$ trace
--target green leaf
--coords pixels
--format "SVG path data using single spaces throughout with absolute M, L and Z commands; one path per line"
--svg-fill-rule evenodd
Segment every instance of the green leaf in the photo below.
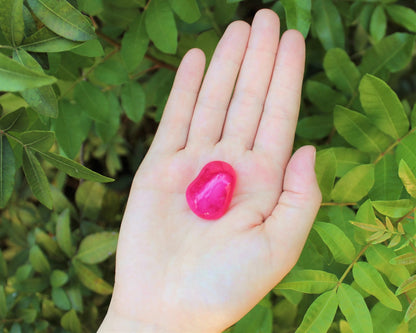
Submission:
M 130 72 L 136 69 L 142 61 L 146 53 L 148 46 L 149 42 L 149 38 L 146 31 L 145 26 L 145 12 L 137 17 L 130 26 L 127 32 L 125 33 L 121 42 L 121 54 L 126 64 L 127 69 Z
M 98 276 L 87 266 L 76 260 L 73 260 L 72 262 L 75 272 L 79 279 L 82 284 L 89 289 L 101 295 L 110 295 L 113 289 L 112 286 Z
M 28 148 L 36 150 L 36 151 L 45 152 L 49 151 L 53 145 L 55 141 L 55 136 L 54 132 L 50 131 L 43 131 L 36 130 L 32 131 L 21 133 L 18 137 L 23 144 Z
M 330 79 L 333 84 L 340 90 L 350 95 L 353 95 L 359 82 L 361 76 L 359 71 L 354 63 L 350 59 L 347 53 L 342 49 L 338 48 L 334 48 L 327 51 L 325 55 L 323 64 L 326 76 Z
M 88 264 L 96 264 L 102 262 L 115 253 L 117 245 L 118 234 L 114 232 L 102 232 L 98 233 L 92 234 L 83 239 L 80 245 L 78 252 L 75 257 L 82 262 Z
M 382 277 L 374 267 L 369 264 L 365 262 L 356 262 L 353 267 L 353 274 L 354 278 L 357 283 L 363 290 L 372 295 L 376 297 L 382 303 L 386 306 L 394 310 L 401 311 L 402 307 L 400 302 L 398 299 L 386 285 Z
M 32 151 L 25 149 L 23 151 L 23 170 L 26 177 L 28 183 L 33 193 L 38 200 L 48 208 L 52 210 L 53 203 L 48 181 L 46 176 L 39 162 Z
M 314 0 L 312 3 L 312 15 L 313 19 L 314 27 L 317 33 L 319 39 L 326 50 L 333 48 L 344 48 L 345 43 L 345 39 L 341 16 L 338 11 L 337 7 L 333 3 L 332 1 L 322 0 Z
M 0 53 L 0 91 L 21 91 L 26 89 L 35 88 L 47 85 L 51 85 L 57 81 L 54 77 L 46 75 L 30 69 L 16 61 Z
M 282 0 L 281 2 L 285 10 L 287 25 L 287 29 L 293 29 L 297 30 L 301 32 L 305 38 L 308 34 L 311 22 L 311 0 L 300 0 L 302 1 L 294 0 Z
M 67 275 L 64 271 L 55 269 L 56 270 L 53 270 L 50 276 L 50 282 L 52 287 L 57 288 L 62 286 L 66 284 L 66 281 L 67 283 L 69 279 L 68 274 Z
M 367 306 L 361 294 L 352 287 L 343 283 L 338 287 L 337 294 L 340 309 L 347 320 L 351 328 L 354 333 L 364 333 L 373 332 L 373 328 L 371 316 Z
M 328 136 L 333 128 L 333 124 L 332 117 L 328 117 L 328 115 L 313 115 L 315 116 L 306 117 L 299 120 L 296 130 L 296 134 L 302 138 L 311 139 L 321 139 Z
M 23 0 L 0 0 L 0 27 L 3 34 L 6 39 L 14 46 L 19 45 L 24 37 L 24 31 L 23 8 Z
M 360 113 L 353 111 L 341 106 L 336 106 L 334 113 L 334 124 L 339 134 L 352 145 L 362 152 L 369 152 L 380 153 L 384 152 L 387 148 L 392 143 L 393 139 L 375 127 L 367 117 Z
M 407 164 L 411 171 L 415 174 L 416 174 L 416 150 L 413 148 L 416 147 L 416 132 L 413 132 L 402 140 L 401 140 L 397 146 L 396 151 L 396 158 L 397 162 L 400 162 L 400 160 L 404 160 Z
M 416 316 L 416 297 L 411 303 L 408 308 L 405 315 L 405 322 L 409 322 L 410 320 Z
M 386 37 L 365 52 L 360 67 L 361 73 L 367 73 L 376 75 L 386 69 L 392 72 L 396 72 L 402 69 L 410 62 L 415 38 L 415 36 L 411 34 L 401 33 L 395 33 Z
M 144 91 L 139 83 L 132 81 L 124 85 L 123 85 L 121 93 L 121 100 L 123 108 L 128 118 L 134 122 L 140 122 L 144 115 L 146 103 L 145 100 L 146 97 Z
M 365 253 L 368 263 L 386 276 L 392 284 L 398 286 L 405 280 L 409 278 L 410 274 L 406 267 L 402 266 L 396 266 L 390 263 L 390 262 L 396 255 L 394 251 L 390 248 L 388 248 L 380 244 L 376 244 L 368 248 Z
M 127 71 L 125 67 L 121 62 L 114 57 L 104 62 L 103 62 L 96 67 L 94 71 L 94 77 L 98 80 L 107 84 L 112 85 L 120 85 L 130 80 Z
M 40 273 L 45 274 L 49 274 L 51 270 L 51 268 L 49 262 L 47 258 L 40 248 L 36 245 L 34 245 L 30 250 L 29 256 L 29 260 L 34 270 Z
M 390 263 L 394 265 L 410 265 L 416 263 L 416 254 L 412 252 L 408 252 L 408 253 L 403 254 L 395 257 L 390 260 Z
M 70 258 L 75 254 L 75 249 L 73 245 L 70 226 L 70 218 L 69 209 L 65 209 L 59 216 L 57 220 L 56 229 L 56 236 L 57 242 L 62 251 Z
M 386 200 L 372 201 L 373 207 L 379 212 L 384 215 L 395 218 L 399 218 L 404 216 L 408 213 L 413 209 L 414 205 L 413 201 L 408 199 L 401 199 L 397 200 Z
M 52 86 L 45 86 L 40 88 L 28 89 L 21 92 L 22 96 L 31 107 L 40 114 L 48 117 L 52 117 L 56 118 L 58 114 L 58 105 L 57 98 Z M 42 67 L 38 63 L 35 59 L 22 49 L 14 50 L 13 58 L 22 64 L 31 69 L 38 72 L 43 73 Z
M 395 295 L 400 295 L 416 288 L 416 275 L 414 275 L 410 277 L 401 284 L 400 285 L 396 291 Z M 402 267 L 400 266 L 395 266 L 398 267 Z
M 355 202 L 360 200 L 367 195 L 369 191 L 372 187 L 374 183 L 374 164 L 364 164 L 353 168 L 344 175 L 335 185 L 333 190 L 331 194 L 332 199 L 337 202 Z
M 360 83 L 359 89 L 360 93 L 360 100 L 365 112 L 371 121 L 382 131 L 393 138 L 398 139 L 407 133 L 409 129 L 409 121 L 405 112 L 402 104 L 394 91 L 382 80 L 374 76 L 368 74 L 363 77 Z
M 410 8 L 404 6 L 393 4 L 386 6 L 386 11 L 389 16 L 394 22 L 412 32 L 416 33 L 416 12 Z
M 30 36 L 25 39 L 21 47 L 27 51 L 34 52 L 61 52 L 73 49 L 82 45 L 78 42 L 75 42 L 62 37 L 56 34 L 52 31 L 45 27 L 43 27 Z
M 288 289 L 303 292 L 303 293 L 318 294 L 331 289 L 335 287 L 338 281 L 338 279 L 334 274 L 323 271 L 315 270 L 292 270 L 274 289 Z
M 258 304 L 249 312 L 238 322 L 237 322 L 233 328 L 232 333 L 247 333 L 252 332 L 273 333 L 273 314 L 270 308 L 267 307 L 260 304 Z
M 102 12 L 103 10 L 103 0 L 78 0 L 77 3 L 78 1 L 79 10 L 88 14 L 94 16 Z
M 335 106 L 338 104 L 342 105 L 347 103 L 345 96 L 339 92 L 336 91 L 326 84 L 317 81 L 309 80 L 306 83 L 306 93 L 308 98 L 320 111 L 325 112 L 332 112 Z
M 409 167 L 407 163 L 402 159 L 401 159 L 399 163 L 398 173 L 400 178 L 404 185 L 407 191 L 412 197 L 416 199 L 416 177 L 415 175 Z
M 25 109 L 21 108 L 5 115 L 0 118 L 0 129 L 6 132 L 10 130 L 15 130 L 17 126 L 17 128 L 18 132 L 20 128 L 20 130 L 26 129 L 28 126 L 29 121 L 27 113 Z
M 42 153 L 40 151 L 40 156 L 59 169 L 69 175 L 73 177 L 92 181 L 101 182 L 112 182 L 113 179 L 99 174 L 70 159 L 53 153 L 48 152 Z
M 198 2 L 195 0 L 169 0 L 170 5 L 173 10 L 180 18 L 182 20 L 188 23 L 192 23 L 198 20 L 201 16 L 200 10 L 199 9 Z
M 338 307 L 338 301 L 337 296 L 335 290 L 331 290 L 324 293 L 317 298 L 309 307 L 306 312 L 302 322 L 296 331 L 296 333 L 327 332 L 333 320 Z
M 75 196 L 75 200 L 77 205 L 80 210 L 83 217 L 89 218 L 92 220 L 96 220 L 102 207 L 102 202 L 106 191 L 105 187 L 101 184 L 93 182 L 83 182 L 78 188 Z
M 6 296 L 5 292 L 4 287 L 3 285 L 0 285 L 0 319 L 2 319 L 6 318 L 7 313 L 8 309 L 6 300 Z
M 384 37 L 386 33 L 387 23 L 387 18 L 385 13 L 384 8 L 382 5 L 378 5 L 380 6 L 377 6 L 373 13 L 371 17 L 370 28 L 370 33 L 374 40 L 374 41 L 378 42 L 379 41 Z
M 10 144 L 8 140 L 5 135 L 0 135 L 0 208 L 2 209 L 5 207 L 13 192 L 15 180 L 16 167 L 15 162 L 15 158 Z
M 176 53 L 177 45 L 177 39 L 178 33 L 174 16 L 167 0 L 152 0 L 147 8 L 145 18 L 145 24 L 148 35 L 158 49 L 166 53 L 172 54 Z
M 64 257 L 63 259 L 63 254 L 60 250 L 58 245 L 54 237 L 51 237 L 51 235 L 36 227 L 35 232 L 35 240 L 36 244 L 40 245 L 43 250 L 45 250 L 48 257 L 48 258 L 61 262 L 66 259 Z M 52 192 L 53 197 L 56 192 Z M 56 210 L 56 208 L 54 205 L 54 209 Z
M 336 158 L 334 154 L 332 149 L 325 149 L 317 152 L 316 159 L 316 164 L 315 168 L 317 179 L 322 195 L 323 201 L 330 201 L 330 194 L 333 188 L 335 179 L 336 169 Z
M 71 308 L 71 310 L 63 315 L 60 321 L 61 326 L 66 330 L 72 333 L 80 333 L 82 332 L 82 328 L 81 323 L 75 310 Z
M 96 38 L 93 26 L 88 18 L 82 14 L 66 1 L 44 0 L 26 0 L 36 16 L 52 31 L 68 39 L 76 41 L 84 41 Z
M 336 159 L 336 176 L 341 177 L 353 168 L 357 166 L 362 164 L 366 164 L 369 162 L 369 158 L 368 154 L 359 151 L 353 148 L 339 147 L 334 147 L 330 149 L 332 149 L 335 155 Z
M 340 228 L 333 224 L 329 223 L 321 222 L 318 221 L 314 223 L 313 228 L 319 234 L 323 241 L 328 247 L 332 254 L 336 262 L 344 264 L 350 264 L 354 260 L 356 252 L 354 246 L 350 240 Z
M 98 39 L 93 39 L 80 44 L 76 47 L 71 49 L 71 52 L 76 54 L 79 55 L 87 57 L 101 57 L 105 55 L 103 47 Z
M 106 96 L 98 87 L 93 85 L 89 82 L 83 81 L 76 86 L 74 90 L 74 97 L 77 102 L 86 113 L 93 119 L 97 121 L 103 122 L 107 122 L 110 112 Z
M 66 311 L 70 309 L 71 309 L 71 304 L 69 299 L 67 295 L 63 289 L 55 287 L 56 288 L 52 288 L 52 292 L 51 293 L 52 299 L 57 308 Z

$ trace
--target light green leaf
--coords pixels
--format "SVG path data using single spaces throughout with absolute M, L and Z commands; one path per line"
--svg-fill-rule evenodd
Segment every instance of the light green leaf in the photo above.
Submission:
M 410 320 L 416 316 L 416 297 L 411 303 L 408 308 L 405 315 L 405 322 L 409 322 Z
M 382 277 L 374 267 L 369 264 L 365 262 L 356 262 L 353 267 L 353 274 L 354 278 L 357 283 L 363 290 L 372 295 L 376 297 L 382 303 L 386 306 L 394 310 L 401 311 L 402 307 L 400 302 L 398 299 L 386 285 Z
M 50 85 L 56 82 L 56 78 L 32 70 L 24 66 L 17 61 L 13 60 L 1 53 L 0 54 L 0 91 L 20 91 L 31 88 L 35 88 L 47 85 Z
M 338 279 L 334 274 L 323 271 L 315 270 L 292 270 L 274 289 L 288 289 L 298 291 L 305 293 L 318 294 L 331 289 L 335 287 L 338 281 Z
M 388 333 L 395 332 L 398 327 L 403 320 L 403 313 L 401 312 L 395 311 L 389 308 L 385 307 L 382 303 L 378 302 L 373 307 L 371 310 L 371 314 L 373 323 L 373 327 L 374 333 Z
M 15 158 L 10 144 L 8 140 L 5 135 L 0 135 L 0 209 L 3 209 L 5 207 L 13 192 L 14 185 L 15 181 L 15 175 L 16 171 Z
M 23 8 L 23 0 L 0 0 L 0 27 L 3 34 L 6 39 L 14 46 L 19 45 L 24 37 L 24 31 Z
M 40 114 L 48 117 L 52 117 L 56 118 L 58 114 L 58 105 L 57 98 L 52 86 L 45 86 L 40 88 L 28 89 L 21 92 L 21 93 L 26 102 L 36 111 Z M 42 68 L 35 59 L 22 49 L 14 50 L 13 58 L 22 64 L 31 69 L 39 72 L 43 74 Z
M 145 99 L 146 97 L 143 89 L 139 83 L 132 81 L 122 86 L 121 96 L 121 100 L 123 108 L 128 118 L 134 122 L 140 122 L 143 117 L 145 113 L 145 109 L 146 103 Z
M 43 27 L 30 36 L 24 39 L 23 43 L 21 47 L 27 51 L 34 52 L 61 52 L 69 50 L 78 47 L 82 44 L 64 38 L 56 34 L 52 31 L 45 27 Z
M 56 229 L 56 236 L 57 242 L 62 251 L 70 258 L 75 254 L 75 249 L 73 245 L 70 226 L 70 216 L 69 209 L 65 209 L 59 216 L 57 220 Z
M 380 41 L 385 35 L 386 34 L 387 22 L 387 18 L 385 13 L 384 8 L 381 4 L 375 8 L 375 9 L 371 17 L 370 26 L 370 33 L 374 40 L 376 42 Z
M 68 274 L 61 270 L 60 270 L 54 269 L 56 270 L 53 270 L 50 276 L 50 282 L 52 287 L 57 288 L 62 286 L 66 284 L 67 281 L 68 283 L 69 278 Z
M 92 234 L 83 239 L 80 245 L 78 252 L 75 257 L 82 262 L 88 264 L 96 264 L 102 262 L 115 253 L 117 245 L 118 234 L 114 232 L 102 232 L 98 233 Z
M 326 50 L 333 48 L 344 48 L 345 43 L 345 39 L 341 16 L 337 8 L 332 1 L 322 0 L 313 0 L 312 3 L 312 15 L 315 29 L 317 33 L 319 39 Z
M 146 31 L 145 26 L 145 12 L 137 17 L 130 26 L 127 32 L 125 33 L 121 42 L 121 54 L 126 64 L 127 69 L 130 72 L 136 69 L 139 65 L 143 59 L 148 47 L 149 42 L 149 38 Z
M 405 160 L 401 159 L 399 163 L 398 173 L 400 178 L 404 185 L 407 191 L 412 197 L 416 199 L 416 177 L 415 175 L 409 167 Z
M 113 179 L 99 174 L 68 158 L 58 155 L 54 153 L 46 152 L 40 152 L 40 156 L 59 169 L 69 175 L 75 178 L 79 178 L 92 181 L 101 182 L 112 182 Z
M 61 326 L 66 330 L 72 333 L 82 333 L 82 328 L 81 323 L 75 310 L 71 308 L 71 310 L 63 315 L 60 321 Z
M 330 149 L 332 149 L 335 155 L 336 159 L 336 176 L 341 177 L 353 168 L 359 165 L 363 164 L 367 164 L 369 161 L 369 155 L 365 153 L 359 151 L 353 148 L 339 147 L 334 147 Z
M 330 194 L 333 188 L 335 179 L 336 169 L 336 158 L 332 149 L 325 149 L 317 152 L 316 159 L 316 164 L 315 168 L 317 179 L 322 195 L 323 201 L 330 201 Z
M 66 311 L 70 309 L 71 309 L 71 304 L 69 299 L 67 295 L 63 289 L 62 288 L 54 287 L 56 288 L 52 288 L 52 292 L 51 293 L 52 299 L 57 308 Z
M 399 286 L 395 293 L 396 295 L 400 295 L 416 288 L 416 275 L 414 275 L 410 277 L 401 284 Z M 402 267 L 400 266 L 397 266 L 394 268 L 398 267 Z
M 401 103 L 395 92 L 382 80 L 374 76 L 368 74 L 363 77 L 360 83 L 359 89 L 360 93 L 360 100 L 365 112 L 371 121 L 382 131 L 393 138 L 398 139 L 408 132 L 409 128 L 409 121 Z
M 335 48 L 327 51 L 325 55 L 323 64 L 326 76 L 330 79 L 333 84 L 340 90 L 350 95 L 354 93 L 359 82 L 361 76 L 359 71 L 354 63 L 350 59 L 348 55 L 345 50 L 339 48 Z
M 339 134 L 352 145 L 362 152 L 374 152 L 381 153 L 385 151 L 393 141 L 391 137 L 381 131 L 376 127 L 372 123 L 367 117 L 360 113 L 353 111 L 341 106 L 336 106 L 334 113 L 334 124 Z
M 326 292 L 319 296 L 310 306 L 306 312 L 302 322 L 298 328 L 295 333 L 314 333 L 327 332 L 333 320 L 338 307 L 338 301 L 335 289 Z
M 166 53 L 172 54 L 176 53 L 177 45 L 177 38 L 178 34 L 174 17 L 170 7 L 168 1 L 164 0 L 152 0 L 147 8 L 145 18 L 145 24 L 148 35 L 158 49 Z
M 355 250 L 354 246 L 350 240 L 340 228 L 333 224 L 329 223 L 321 222 L 318 221 L 314 223 L 313 228 L 319 234 L 323 241 L 328 247 L 332 254 L 336 262 L 344 264 L 350 264 L 354 260 L 355 256 Z
M 79 279 L 82 284 L 89 289 L 101 295 L 110 295 L 113 289 L 112 286 L 98 276 L 87 266 L 83 264 L 77 260 L 73 260 L 72 262 L 75 272 Z
M 354 333 L 364 333 L 373 332 L 373 328 L 371 316 L 367 306 L 361 294 L 352 287 L 346 284 L 342 283 L 339 287 L 337 291 L 337 295 L 340 309 L 347 320 L 351 328 Z
M 76 192 L 75 199 L 77 205 L 80 210 L 83 217 L 89 218 L 94 221 L 99 217 L 99 213 L 102 207 L 102 202 L 106 191 L 105 187 L 101 184 L 93 182 L 83 182 L 78 188 Z
M 29 256 L 29 260 L 34 270 L 40 273 L 45 274 L 49 274 L 51 269 L 50 266 L 49 262 L 47 258 L 40 248 L 36 245 L 34 245 L 30 250 Z
M 35 230 L 35 240 L 36 244 L 40 245 L 41 248 L 46 251 L 46 253 L 49 259 L 59 261 L 57 262 L 61 262 L 66 259 L 63 257 L 63 253 L 61 252 L 57 243 L 54 237 L 52 237 L 47 233 L 41 229 L 37 228 Z M 52 195 L 56 194 L 52 191 Z M 53 209 L 56 209 L 55 205 Z
M 381 272 L 386 276 L 393 285 L 399 286 L 404 280 L 408 279 L 410 275 L 408 270 L 403 266 L 396 266 L 390 263 L 390 262 L 396 255 L 393 249 L 384 246 L 380 244 L 376 244 L 368 248 L 365 253 L 368 263 Z
M 311 0 L 282 0 L 281 2 L 285 10 L 287 25 L 288 29 L 293 29 L 297 30 L 301 32 L 305 38 L 308 34 L 311 22 Z
M 333 124 L 332 117 L 325 115 L 315 115 L 306 117 L 299 120 L 296 130 L 296 135 L 297 135 L 303 138 L 310 139 L 321 139 L 328 136 L 333 128 Z
M 93 26 L 88 18 L 82 14 L 69 3 L 65 0 L 64 1 L 46 0 L 27 0 L 28 3 L 35 15 L 52 31 L 68 39 L 76 41 L 84 41 L 96 38 Z
M 333 190 L 331 194 L 332 199 L 337 202 L 355 202 L 360 200 L 367 195 L 369 191 L 372 187 L 374 183 L 374 164 L 364 164 L 353 168 L 344 175 L 335 185 Z
M 414 132 L 402 139 L 397 146 L 396 151 L 396 160 L 398 163 L 403 159 L 407 164 L 411 171 L 415 174 L 416 174 L 416 150 L 414 149 L 416 146 L 416 132 Z
M 200 10 L 199 9 L 198 2 L 195 0 L 169 0 L 170 5 L 173 10 L 180 18 L 182 20 L 188 23 L 192 23 L 198 20 L 201 16 Z
M 361 73 L 367 73 L 376 75 L 386 69 L 392 72 L 396 72 L 404 68 L 410 61 L 414 44 L 415 36 L 411 34 L 401 33 L 395 33 L 386 37 L 365 52 L 360 68 Z
M 386 11 L 389 16 L 394 22 L 412 32 L 416 33 L 416 12 L 410 8 L 400 5 L 392 4 L 388 6 L 386 6 Z
M 77 102 L 86 113 L 93 119 L 97 121 L 103 122 L 107 122 L 110 112 L 106 96 L 97 86 L 93 85 L 89 82 L 83 81 L 76 86 L 74 90 L 74 97 Z
M 27 148 L 33 149 L 37 151 L 43 152 L 47 152 L 53 145 L 55 141 L 55 136 L 54 132 L 50 131 L 45 131 L 33 130 L 35 131 L 30 131 L 19 134 L 18 137 L 23 144 Z
M 252 332 L 273 333 L 273 314 L 270 308 L 267 307 L 260 304 L 258 304 L 249 312 L 238 322 L 237 322 L 233 328 L 232 333 L 245 333 Z
M 47 178 L 39 162 L 32 151 L 25 149 L 23 151 L 23 170 L 26 177 L 28 183 L 33 193 L 38 200 L 48 208 L 52 209 L 53 202 L 49 185 Z
M 395 257 L 390 260 L 390 263 L 394 265 L 410 265 L 416 263 L 416 254 L 412 252 L 408 252 L 408 253 L 403 254 Z
M 395 218 L 399 218 L 404 216 L 412 210 L 414 206 L 414 202 L 409 199 L 400 199 L 398 200 L 386 200 L 372 201 L 373 207 L 379 212 L 384 215 Z

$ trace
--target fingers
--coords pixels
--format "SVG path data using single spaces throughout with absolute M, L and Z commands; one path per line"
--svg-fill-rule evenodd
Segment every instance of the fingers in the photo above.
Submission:
M 265 231 L 269 239 L 274 262 L 279 270 L 283 270 L 285 275 L 296 262 L 301 252 L 321 203 L 321 195 L 316 178 L 314 169 L 315 159 L 315 148 L 311 146 L 305 146 L 296 151 L 290 160 L 287 167 L 283 187 L 283 192 L 279 199 L 278 204 L 272 214 L 265 222 Z
M 293 30 L 289 30 L 283 34 L 280 42 L 272 80 L 267 95 L 261 120 L 258 129 L 253 149 L 266 154 L 274 158 L 284 166 L 289 158 L 292 148 L 299 109 L 305 58 L 305 45 L 303 36 L 297 31 Z
M 203 52 L 198 49 L 191 49 L 184 57 L 178 69 L 172 89 L 168 100 L 158 129 L 152 145 L 151 149 L 167 152 L 174 152 L 184 147 L 186 143 L 190 123 L 204 72 L 205 64 L 205 57 Z
M 251 149 L 256 133 L 264 102 L 270 82 L 278 46 L 279 34 L 280 29 L 278 16 L 272 10 L 259 10 L 253 20 L 250 37 L 244 59 L 233 96 L 226 119 L 222 140 L 230 140 L 247 149 Z
M 218 45 L 215 51 L 201 89 L 195 109 L 188 138 L 188 144 L 214 144 L 218 142 L 222 132 L 225 117 L 234 86 L 246 48 L 250 31 L 250 27 L 247 23 L 240 21 L 236 21 L 229 25 Z

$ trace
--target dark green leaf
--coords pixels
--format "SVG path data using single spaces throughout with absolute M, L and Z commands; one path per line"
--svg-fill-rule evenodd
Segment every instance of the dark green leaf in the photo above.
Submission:
M 178 34 L 174 17 L 170 7 L 168 1 L 164 0 L 152 0 L 147 8 L 145 18 L 145 24 L 148 35 L 158 49 L 166 53 L 172 54 L 176 53 L 177 45 L 177 38 Z
M 331 289 L 335 287 L 338 281 L 337 277 L 334 274 L 323 271 L 315 270 L 292 270 L 274 289 L 287 289 L 299 291 L 305 293 L 318 294 Z
M 82 14 L 65 0 L 61 1 L 49 0 L 26 0 L 35 14 L 49 29 L 62 36 L 68 39 L 76 41 L 84 41 L 96 38 L 94 28 L 88 18 Z
M 338 287 L 337 294 L 340 309 L 350 325 L 354 333 L 364 333 L 373 332 L 373 328 L 371 316 L 367 306 L 361 294 L 352 287 L 343 283 Z
M 296 331 L 296 333 L 323 332 L 327 332 L 333 320 L 338 307 L 338 301 L 335 289 L 326 292 L 319 296 L 311 305 L 306 312 L 302 322 Z
M 36 151 L 45 152 L 49 151 L 53 145 L 55 141 L 55 136 L 54 132 L 50 131 L 40 131 L 37 130 L 25 132 L 19 135 L 18 136 L 21 142 L 28 148 L 36 150 Z
M 103 295 L 107 295 L 111 294 L 113 289 L 112 286 L 98 276 L 87 266 L 76 260 L 73 260 L 72 262 L 75 272 L 79 279 L 82 284 L 89 289 L 99 294 Z
M 296 131 L 296 134 L 301 137 L 308 139 L 320 139 L 328 136 L 333 128 L 333 123 L 332 118 L 327 115 L 315 115 L 308 117 L 302 118 L 298 123 Z
M 121 98 L 123 108 L 128 118 L 135 122 L 140 122 L 140 121 L 144 115 L 145 111 L 145 100 L 146 96 L 140 84 L 132 81 L 128 83 L 122 87 Z
M 47 85 L 51 85 L 57 81 L 54 77 L 46 75 L 30 69 L 16 61 L 0 53 L 0 91 L 20 91 L 31 88 L 35 88 Z
M 95 68 L 94 75 L 95 78 L 100 81 L 110 85 L 120 85 L 128 81 L 129 79 L 126 67 L 120 62 L 122 61 L 116 60 L 114 56 L 113 58 L 106 61 L 100 64 Z
M 73 245 L 70 226 L 70 218 L 69 209 L 65 209 L 59 216 L 57 220 L 56 231 L 56 236 L 57 242 L 62 251 L 70 258 L 75 254 L 75 249 Z
M 301 32 L 305 38 L 308 34 L 311 22 L 311 0 L 281 0 L 285 10 L 287 25 L 288 29 L 295 29 Z
M 97 87 L 88 82 L 83 81 L 76 86 L 74 90 L 74 96 L 77 102 L 86 113 L 93 119 L 99 121 L 104 122 L 108 121 L 108 117 L 110 113 L 109 107 L 107 101 L 106 95 Z
M 389 16 L 394 22 L 412 32 L 416 33 L 416 12 L 412 9 L 404 6 L 392 4 L 388 6 L 386 6 L 386 10 Z
M 188 23 L 192 23 L 196 21 L 200 18 L 201 14 L 199 9 L 198 2 L 195 0 L 169 0 L 170 5 L 173 10 L 181 19 L 182 20 Z
M 85 42 L 76 47 L 71 49 L 71 52 L 82 56 L 89 57 L 99 57 L 104 56 L 104 51 L 103 47 L 98 39 L 94 39 Z
M 23 149 L 23 169 L 28 183 L 33 193 L 38 200 L 48 208 L 52 210 L 52 205 L 53 203 L 48 181 L 46 176 L 39 162 L 33 153 L 33 152 L 27 149 Z
M 14 186 L 15 180 L 16 167 L 15 162 L 15 158 L 11 147 L 9 142 L 5 135 L 0 135 L 0 207 L 1 209 L 5 207 L 12 194 Z
M 308 80 L 306 84 L 306 93 L 309 99 L 320 111 L 325 112 L 332 112 L 334 108 L 337 104 L 342 105 L 348 103 L 344 95 L 336 91 L 330 87 L 326 84 L 316 81 Z
M 23 0 L 0 0 L 0 27 L 2 31 L 4 36 L 11 44 L 15 46 L 20 44 L 24 36 L 24 31 L 23 8 Z
M 5 319 L 7 314 L 8 309 L 6 300 L 6 296 L 5 292 L 4 287 L 3 285 L 0 285 L 0 317 L 1 319 Z
M 40 248 L 36 245 L 30 249 L 29 258 L 29 260 L 34 270 L 40 273 L 45 274 L 49 274 L 51 269 L 50 266 L 49 262 L 47 258 Z
M 101 184 L 92 182 L 83 182 L 78 188 L 76 193 L 75 198 L 77 205 L 81 212 L 82 216 L 95 220 L 99 217 L 99 213 L 102 207 L 102 202 L 106 191 L 105 187 Z
M 27 113 L 25 109 L 21 108 L 5 115 L 0 118 L 0 129 L 6 132 L 10 130 L 15 130 L 16 126 L 18 131 L 27 128 L 28 126 L 29 121 Z
M 232 333 L 252 333 L 256 332 L 267 333 L 273 333 L 273 314 L 270 308 L 264 306 L 260 304 L 258 304 L 238 322 L 236 324 L 233 328 Z
M 68 297 L 63 289 L 55 287 L 56 288 L 52 288 L 52 292 L 51 293 L 52 299 L 57 308 L 58 308 L 65 311 L 69 310 L 71 308 L 71 304 L 68 298 Z
M 105 260 L 110 256 L 114 254 L 117 246 L 118 234 L 114 232 L 103 232 L 99 233 L 92 234 L 83 239 L 80 245 L 78 252 L 75 257 L 82 262 L 88 264 L 96 264 L 101 262 Z
M 81 11 L 93 16 L 97 15 L 103 11 L 103 0 L 77 0 L 79 8 Z
M 30 36 L 26 38 L 23 42 L 22 47 L 26 50 L 32 52 L 61 52 L 73 49 L 81 45 L 79 42 L 75 42 L 64 38 L 56 34 L 52 31 L 45 27 L 43 27 Z

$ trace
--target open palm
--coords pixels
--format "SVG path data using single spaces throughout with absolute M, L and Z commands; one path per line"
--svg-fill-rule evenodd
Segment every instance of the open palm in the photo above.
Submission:
M 112 301 L 101 331 L 188 332 L 220 332 L 241 318 L 285 276 L 297 260 L 317 211 L 321 199 L 314 174 L 314 148 L 303 147 L 290 158 L 298 113 L 304 61 L 304 38 L 296 31 L 286 31 L 279 42 L 279 20 L 271 10 L 262 10 L 257 13 L 251 26 L 243 22 L 234 22 L 228 27 L 215 52 L 203 83 L 204 57 L 200 50 L 191 50 L 184 58 L 179 69 L 159 128 L 150 150 L 135 176 L 120 233 L 117 254 L 116 279 Z M 206 163 L 220 159 L 232 165 L 236 172 L 237 182 L 230 208 L 224 216 L 214 221 L 203 220 L 195 215 L 188 207 L 185 196 L 186 189 Z

